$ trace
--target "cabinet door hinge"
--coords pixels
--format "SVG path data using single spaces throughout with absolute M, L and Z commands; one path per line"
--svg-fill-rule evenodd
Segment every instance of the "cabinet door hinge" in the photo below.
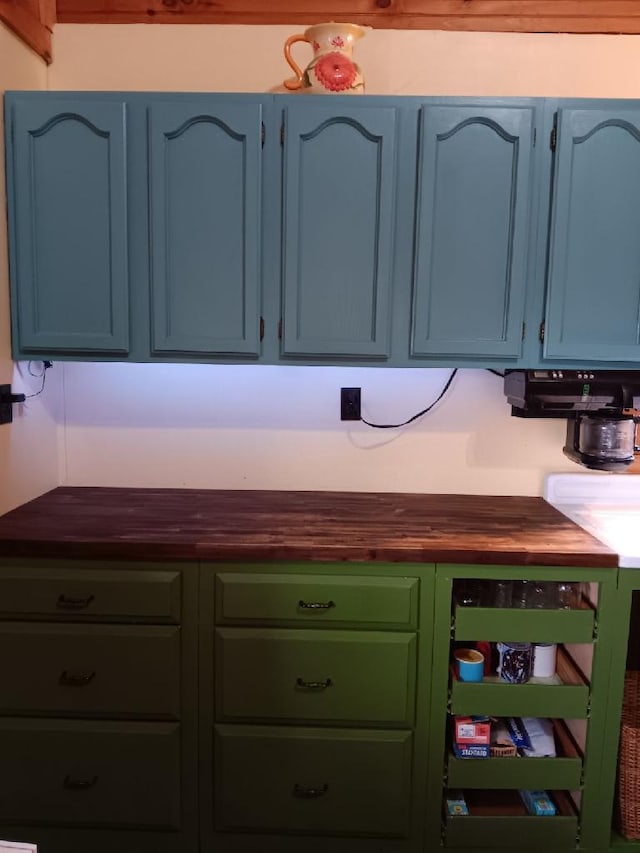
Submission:
M 555 152 L 557 144 L 557 113 L 554 117 L 554 121 L 552 129 L 550 135 L 550 148 L 552 152 Z
M 283 122 L 280 129 L 280 141 L 281 145 L 284 145 L 285 133 L 285 127 L 284 122 Z
M 526 324 L 524 321 L 522 324 L 522 340 L 526 339 L 525 338 L 526 330 Z
M 281 318 L 278 322 L 278 339 L 282 340 L 283 328 L 283 323 Z
M 264 339 L 264 335 L 265 327 L 264 319 L 261 315 L 259 323 L 259 339 L 261 343 Z
M 266 131 L 264 122 L 261 122 L 261 147 L 264 148 L 266 135 Z
M 536 145 L 537 139 L 537 128 L 534 127 L 533 130 L 533 147 L 537 146 Z
M 540 342 L 544 342 L 545 336 L 545 323 L 544 321 L 540 323 L 539 334 L 539 338 Z

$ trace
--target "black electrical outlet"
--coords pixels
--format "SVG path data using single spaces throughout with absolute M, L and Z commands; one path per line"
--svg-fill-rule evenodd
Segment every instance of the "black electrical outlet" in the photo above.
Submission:
M 16 394 L 12 393 L 11 384 L 2 384 L 0 387 L 0 424 L 11 423 L 13 419 L 13 412 L 12 407 L 14 404 L 24 402 L 26 398 L 24 394 Z
M 11 423 L 12 421 L 12 405 L 9 401 L 11 393 L 11 385 L 7 384 L 2 384 L 0 387 L 0 424 Z
M 361 388 L 341 388 L 341 420 L 361 420 Z

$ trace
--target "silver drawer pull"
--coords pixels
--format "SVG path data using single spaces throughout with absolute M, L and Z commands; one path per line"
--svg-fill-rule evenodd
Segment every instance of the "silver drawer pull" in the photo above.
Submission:
M 86 672 L 73 672 L 65 670 L 60 674 L 59 681 L 60 685 L 79 687 L 86 686 L 92 681 L 96 674 L 96 671 Z
M 303 600 L 299 600 L 298 605 L 299 608 L 305 610 L 327 610 L 332 608 L 336 606 L 335 602 L 332 600 L 325 602 L 307 602 Z
M 75 610 L 86 609 L 94 599 L 94 595 L 82 596 L 69 596 L 62 594 L 60 594 L 57 600 L 56 605 L 58 609 Z
M 328 784 L 326 783 L 322 785 L 323 786 L 318 788 L 310 787 L 304 787 L 294 783 L 292 794 L 297 798 L 312 799 L 316 799 L 325 795 L 328 791 Z
M 70 775 L 66 775 L 63 781 L 63 785 L 66 789 L 73 790 L 85 790 L 95 786 L 98 780 L 98 776 L 89 777 L 89 778 L 74 777 Z
M 296 688 L 301 690 L 316 691 L 322 691 L 333 685 L 332 678 L 327 678 L 323 681 L 306 681 L 299 677 L 296 680 Z

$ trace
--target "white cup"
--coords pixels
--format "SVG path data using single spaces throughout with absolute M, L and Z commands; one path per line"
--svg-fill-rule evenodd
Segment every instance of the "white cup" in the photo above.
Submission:
M 552 677 L 556 671 L 556 664 L 557 644 L 534 644 L 533 677 Z

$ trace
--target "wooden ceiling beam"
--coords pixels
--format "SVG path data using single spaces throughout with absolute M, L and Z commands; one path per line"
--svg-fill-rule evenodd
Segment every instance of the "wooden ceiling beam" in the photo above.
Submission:
M 52 62 L 52 30 L 55 19 L 55 0 L 0 0 L 0 20 L 14 32 L 48 63 Z
M 266 5 L 263 0 L 57 0 L 58 20 L 64 23 L 136 23 L 281 24 L 304 25 L 330 20 L 346 20 L 376 28 L 535 32 L 612 33 L 640 33 L 640 2 L 636 0 L 298 0 L 272 0 Z

